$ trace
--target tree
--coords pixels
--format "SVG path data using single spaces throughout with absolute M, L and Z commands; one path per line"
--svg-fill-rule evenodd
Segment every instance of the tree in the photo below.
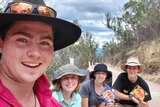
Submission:
M 144 28 L 144 24 L 147 18 L 148 6 L 148 1 L 146 0 L 131 0 L 125 4 L 123 8 L 123 12 L 122 16 L 118 17 L 112 17 L 111 14 L 107 13 L 106 16 L 106 26 L 114 31 L 117 39 L 125 46 L 133 46 L 135 44 L 139 44 L 143 39 L 141 32 L 142 32 Z
M 109 58 L 112 64 L 114 63 L 115 64 L 122 63 L 119 61 L 123 61 L 124 58 L 132 53 L 133 53 L 141 58 L 150 69 L 152 64 L 149 64 L 148 61 L 145 61 L 146 58 L 144 58 L 146 53 L 142 52 L 144 44 L 151 42 L 151 44 L 155 41 L 159 40 L 160 36 L 160 29 L 159 31 L 160 25 L 160 10 L 159 12 L 160 6 L 160 0 L 131 0 L 128 2 L 123 6 L 122 15 L 117 17 L 115 15 L 114 17 L 109 13 L 106 14 L 106 24 L 105 22 L 106 27 L 113 30 L 118 41 L 118 45 L 117 43 L 106 42 L 103 47 L 103 51 L 106 56 L 105 57 L 105 58 Z M 157 50 L 154 50 L 152 55 L 156 55 L 155 54 Z M 136 47 L 137 48 L 138 46 L 138 50 L 135 52 L 133 49 L 137 50 L 134 48 Z M 157 64 L 154 65 L 158 66 Z M 129 51 L 132 50 L 134 51 Z
M 70 63 L 69 57 L 70 59 L 70 57 L 74 58 L 75 65 L 76 65 L 80 68 L 86 69 L 87 67 L 88 69 L 88 61 L 94 62 L 102 60 L 100 58 L 102 57 L 98 56 L 97 56 L 96 52 L 98 47 L 98 43 L 95 42 L 95 39 L 94 39 L 92 34 L 86 31 L 83 31 L 81 36 L 79 40 L 76 43 L 69 46 L 56 52 L 56 53 L 53 58 L 52 64 L 51 65 L 48 69 L 47 71 L 47 75 L 51 80 L 52 74 L 52 72 L 56 70 L 56 69 L 62 65 L 67 64 L 65 63 Z M 80 23 L 79 25 L 78 20 L 73 20 L 74 24 L 81 26 L 80 25 Z
M 94 62 L 98 61 L 95 59 L 97 59 L 97 55 L 96 52 L 98 47 L 98 43 L 95 42 L 95 39 L 94 39 L 92 34 L 86 31 L 83 32 L 78 44 L 74 47 L 76 48 L 75 51 L 76 55 L 79 55 L 75 58 L 77 59 L 76 62 L 79 66 L 79 67 L 83 68 L 87 68 L 88 67 L 88 63 L 89 61 L 94 63 Z

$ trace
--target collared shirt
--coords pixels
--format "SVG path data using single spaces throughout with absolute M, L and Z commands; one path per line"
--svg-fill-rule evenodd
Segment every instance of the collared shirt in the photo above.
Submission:
M 64 107 L 81 107 L 81 103 L 82 99 L 80 95 L 78 94 L 80 93 L 76 93 L 74 92 L 72 96 L 72 100 L 71 100 L 70 104 L 67 104 L 64 100 L 64 98 L 62 94 L 61 90 L 60 90 L 53 92 L 52 96 L 53 95 L 63 106 Z
M 42 107 L 62 107 L 62 106 L 56 99 L 52 97 L 52 93 L 50 89 L 49 91 L 50 84 L 46 76 L 44 75 L 42 75 L 35 83 L 34 87 L 35 93 L 38 99 L 41 106 Z M 22 107 L 22 106 L 10 91 L 3 85 L 1 81 L 0 82 L 0 107 Z

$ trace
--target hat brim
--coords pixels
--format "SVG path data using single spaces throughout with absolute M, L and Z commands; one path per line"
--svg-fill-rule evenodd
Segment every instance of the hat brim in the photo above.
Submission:
M 144 65 L 143 64 L 123 64 L 122 66 L 121 64 L 121 69 L 126 72 L 126 67 L 127 65 L 130 66 L 140 66 L 140 69 L 138 73 L 145 71 L 144 70 Z
M 20 14 L 4 13 L 0 13 L 0 27 L 2 27 L 2 26 L 7 24 L 11 22 L 22 20 L 41 21 L 39 22 L 42 22 L 47 23 L 51 25 L 52 25 L 52 26 L 54 30 L 53 33 L 54 31 L 54 49 L 55 51 L 63 48 L 68 46 L 72 44 L 79 39 L 79 38 L 81 34 L 81 29 L 77 26 L 74 24 L 64 20 L 52 17 L 43 16 L 31 14 Z
M 108 79 L 112 77 L 112 72 L 110 71 L 100 71 L 102 72 L 108 73 L 107 74 L 107 78 L 105 79 Z M 99 72 L 99 71 L 91 71 L 90 74 L 90 79 L 95 79 L 94 73 Z
M 71 74 L 79 76 L 81 81 L 79 82 L 81 82 L 85 81 L 86 77 L 86 75 L 84 74 L 79 73 L 75 73 L 67 71 L 68 72 L 63 73 L 62 75 L 58 76 L 57 75 L 53 73 L 54 75 L 53 76 L 52 83 L 55 84 L 57 83 L 57 79 L 58 80 L 62 77 L 66 75 Z

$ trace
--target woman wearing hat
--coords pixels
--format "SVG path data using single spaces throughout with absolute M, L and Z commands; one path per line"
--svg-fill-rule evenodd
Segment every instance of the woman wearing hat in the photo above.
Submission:
M 121 107 L 149 107 L 149 105 L 148 101 L 151 100 L 151 96 L 149 87 L 147 83 L 139 76 L 138 77 L 138 73 L 143 71 L 144 69 L 144 65 L 140 64 L 138 58 L 134 57 L 129 57 L 126 64 L 121 65 L 121 69 L 125 71 L 125 72 L 120 74 L 117 78 L 113 86 L 114 89 L 117 96 L 119 100 L 119 104 L 124 105 Z M 141 94 L 134 94 L 137 92 L 141 92 Z M 137 88 L 138 86 L 139 88 L 139 89 Z M 143 91 L 141 90 L 142 88 L 143 90 Z M 140 97 L 137 97 L 138 96 Z M 140 99 L 141 98 L 143 99 Z
M 81 99 L 82 101 L 81 97 L 78 92 L 80 87 L 80 83 L 84 81 L 86 77 L 85 74 L 80 73 L 79 69 L 74 65 L 70 64 L 66 64 L 66 65 L 61 66 L 58 70 L 53 73 L 53 78 L 52 82 L 54 86 L 53 92 L 53 96 L 64 106 L 62 107 L 81 107 Z
M 43 0 L 12 0 L 6 7 L 3 13 L 0 13 L 0 107 L 63 107 L 57 100 L 52 97 L 52 92 L 49 88 L 50 84 L 45 74 L 45 72 L 50 64 L 54 54 L 54 51 L 61 49 L 69 45 L 74 43 L 81 35 L 81 31 L 79 27 L 71 23 L 58 18 L 56 18 L 56 11 L 50 7 L 46 6 Z
M 94 68 L 94 72 L 93 70 L 90 74 L 90 80 L 88 81 L 83 82 L 81 85 L 80 93 L 82 97 L 82 107 L 104 107 L 102 106 L 109 107 L 113 107 L 114 104 L 107 104 L 102 100 L 101 99 L 99 95 L 106 85 L 106 83 L 110 84 L 111 86 L 111 83 L 110 83 L 112 80 L 112 75 L 111 71 L 108 71 L 108 69 L 106 65 L 104 64 L 97 64 Z M 108 81 L 110 82 L 105 82 Z

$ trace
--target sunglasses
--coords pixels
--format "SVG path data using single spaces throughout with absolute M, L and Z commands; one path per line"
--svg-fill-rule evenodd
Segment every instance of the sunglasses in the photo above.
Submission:
M 21 14 L 29 14 L 33 13 L 34 9 L 37 9 L 39 15 L 45 16 L 56 17 L 56 13 L 57 14 L 55 10 L 49 7 L 41 5 L 29 3 L 27 2 L 12 2 L 8 4 L 10 5 L 9 6 L 6 10 L 9 8 L 10 8 L 10 12 L 12 13 Z

